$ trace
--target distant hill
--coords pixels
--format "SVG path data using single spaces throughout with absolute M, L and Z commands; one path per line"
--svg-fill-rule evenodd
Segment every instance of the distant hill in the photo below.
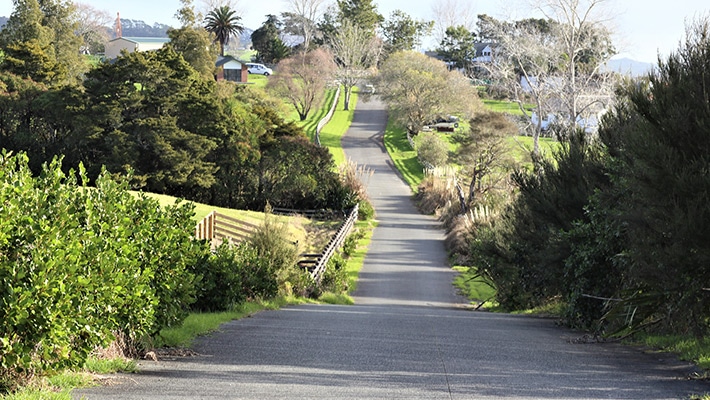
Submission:
M 170 25 L 155 23 L 152 26 L 147 24 L 141 20 L 134 20 L 121 18 L 121 23 L 122 35 L 125 37 L 167 37 L 167 31 L 170 27 Z
M 627 58 L 622 58 L 618 59 L 613 59 L 607 62 L 605 70 L 610 71 L 617 72 L 621 74 L 636 77 L 645 75 L 656 67 L 655 65 L 650 63 L 637 61 Z
M 6 24 L 9 18 L 9 17 L 0 16 L 0 29 Z

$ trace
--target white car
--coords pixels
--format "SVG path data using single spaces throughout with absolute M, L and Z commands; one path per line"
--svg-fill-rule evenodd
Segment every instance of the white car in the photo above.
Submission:
M 246 65 L 248 69 L 248 73 L 253 74 L 258 74 L 266 76 L 273 74 L 273 72 L 271 68 L 269 68 L 262 64 L 256 63 L 246 63 Z

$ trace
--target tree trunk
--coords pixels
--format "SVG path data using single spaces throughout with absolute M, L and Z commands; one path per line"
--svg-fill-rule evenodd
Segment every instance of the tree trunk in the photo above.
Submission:
M 460 214 L 462 215 L 467 213 L 468 211 L 468 207 L 464 193 L 464 192 L 461 186 L 457 180 L 455 184 L 458 194 L 460 205 Z

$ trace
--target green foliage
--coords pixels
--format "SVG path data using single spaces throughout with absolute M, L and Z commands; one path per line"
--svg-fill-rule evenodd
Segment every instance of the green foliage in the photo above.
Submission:
M 474 265 L 491 277 L 498 287 L 497 300 L 502 306 L 511 310 L 538 306 L 557 296 L 568 296 L 569 285 L 565 280 L 565 259 L 571 255 L 570 244 L 563 234 L 573 229 L 575 221 L 586 221 L 584 210 L 593 191 L 602 186 L 606 180 L 602 162 L 602 154 L 598 148 L 589 144 L 581 133 L 576 135 L 555 154 L 553 160 L 537 159 L 534 171 L 517 170 L 512 177 L 520 192 L 513 202 L 507 207 L 500 220 L 492 228 L 481 231 L 473 243 Z
M 614 160 L 614 195 L 619 197 L 611 216 L 616 225 L 623 227 L 624 255 L 627 259 L 624 290 L 618 294 L 623 299 L 611 311 L 608 319 L 635 311 L 633 320 L 624 317 L 619 321 L 632 330 L 650 323 L 659 323 L 658 327 L 673 332 L 705 335 L 710 327 L 710 298 L 706 289 L 710 274 L 710 177 L 708 173 L 710 146 L 710 95 L 706 89 L 710 83 L 710 21 L 706 18 L 690 30 L 683 47 L 659 65 L 657 71 L 650 75 L 648 84 L 639 84 L 625 90 L 629 100 L 619 104 L 609 116 L 600 134 Z
M 563 304 L 562 313 L 568 324 L 608 334 L 624 335 L 644 329 L 703 337 L 710 327 L 710 317 L 706 283 L 710 278 L 710 247 L 707 238 L 710 233 L 710 179 L 708 173 L 710 148 L 708 94 L 703 88 L 709 85 L 707 70 L 710 63 L 710 23 L 706 20 L 695 26 L 684 46 L 647 78 L 621 90 L 622 97 L 605 119 L 599 133 L 600 141 L 592 141 L 580 134 L 572 136 L 550 160 L 535 158 L 532 171 L 518 171 L 512 176 L 520 192 L 494 224 L 478 232 L 471 242 L 472 262 L 492 278 L 498 289 L 497 299 L 507 309 L 526 308 L 550 304 Z
M 250 298 L 272 297 L 274 293 L 271 288 L 275 278 L 270 269 L 264 265 L 268 262 L 259 258 L 255 247 L 249 242 L 243 242 L 233 247 L 225 242 L 216 249 L 214 253 L 197 266 L 195 273 L 202 275 L 198 291 L 197 300 L 193 306 L 196 311 L 226 311 Z M 262 279 L 267 282 L 264 290 L 259 288 L 259 283 Z
M 252 48 L 257 51 L 256 60 L 265 63 L 277 63 L 281 60 L 289 56 L 289 51 L 283 42 L 280 37 L 280 23 L 275 15 L 269 15 L 263 25 L 254 31 L 251 36 L 252 44 Z
M 133 339 L 181 321 L 194 297 L 194 277 L 185 268 L 208 250 L 191 239 L 190 234 L 192 208 L 184 204 L 161 209 L 154 200 L 135 197 L 127 192 L 125 184 L 115 183 L 104 173 L 98 178 L 94 190 L 78 184 L 74 173 L 63 174 L 59 160 L 45 166 L 39 176 L 32 177 L 26 156 L 13 156 L 4 151 L 0 160 L 0 196 L 3 206 L 0 210 L 0 348 L 1 380 L 11 379 L 15 373 L 30 374 L 82 365 L 91 350 L 112 340 L 114 332 L 121 332 Z M 83 183 L 87 181 L 83 168 L 79 173 Z
M 359 204 L 358 213 L 358 220 L 363 221 L 367 221 L 373 219 L 375 216 L 375 211 L 374 207 L 369 200 L 360 200 Z
M 457 68 L 463 68 L 468 70 L 476 56 L 477 35 L 473 32 L 467 30 L 465 26 L 451 26 L 446 28 L 445 37 L 443 38 L 437 51 L 444 60 L 453 62 Z
M 391 54 L 400 51 L 413 50 L 421 44 L 421 39 L 430 33 L 434 25 L 434 21 L 415 21 L 407 14 L 400 10 L 394 10 L 389 17 L 382 25 L 382 34 L 384 38 L 384 49 L 386 54 Z
M 230 9 L 230 6 L 224 5 L 211 10 L 205 17 L 205 29 L 214 35 L 214 41 L 220 44 L 220 55 L 224 56 L 225 54 L 224 50 L 226 45 L 233 37 L 237 36 L 243 32 L 244 28 L 240 23 L 241 21 L 241 17 L 237 15 L 235 10 Z
M 215 65 L 217 50 L 216 46 L 211 46 L 212 42 L 207 31 L 199 27 L 193 26 L 186 26 L 177 29 L 171 28 L 166 32 L 170 39 L 169 46 L 173 47 L 176 52 L 182 55 L 186 62 L 206 79 L 213 79 L 215 72 Z
M 348 291 L 348 283 L 346 265 L 346 261 L 341 254 L 335 254 L 330 258 L 328 262 L 320 284 L 320 290 L 338 293 L 344 293 Z
M 435 167 L 440 166 L 446 166 L 449 156 L 448 143 L 432 132 L 423 132 L 418 135 L 416 149 L 418 157 L 423 163 L 431 165 Z
M 254 299 L 262 298 L 266 299 L 276 296 L 280 289 L 284 291 L 303 292 L 306 286 L 303 279 L 306 273 L 297 267 L 297 262 L 300 254 L 297 243 L 291 241 L 284 223 L 275 219 L 267 208 L 264 223 L 252 235 L 250 242 L 254 250 L 255 259 L 251 267 L 250 276 L 251 280 L 245 280 L 245 287 L 249 290 L 248 297 Z M 289 288 L 285 283 L 289 282 Z
M 0 68 L 51 86 L 60 86 L 66 84 L 76 84 L 87 68 L 79 51 L 83 39 L 75 34 L 77 23 L 72 20 L 73 4 L 54 0 L 46 1 L 26 0 L 16 2 L 13 12 L 0 34 L 0 46 L 4 49 L 6 56 Z

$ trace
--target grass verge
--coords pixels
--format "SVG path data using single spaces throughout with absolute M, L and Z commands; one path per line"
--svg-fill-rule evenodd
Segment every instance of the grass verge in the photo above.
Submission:
M 456 288 L 470 300 L 474 306 L 490 310 L 494 309 L 498 306 L 494 299 L 496 292 L 494 287 L 477 274 L 475 267 L 460 266 L 456 266 L 452 268 L 459 273 L 455 278 L 453 283 Z
M 420 184 L 424 178 L 424 169 L 417 158 L 416 150 L 412 149 L 407 139 L 405 130 L 397 127 L 390 121 L 387 126 L 384 136 L 384 145 L 395 167 L 401 174 L 404 180 L 410 187 L 413 193 L 416 193 Z
M 282 297 L 264 301 L 248 302 L 235 306 L 233 310 L 222 312 L 191 313 L 183 322 L 180 326 L 162 329 L 154 345 L 157 347 L 190 347 L 197 337 L 217 330 L 221 324 L 249 316 L 257 312 L 269 309 L 277 309 L 283 306 L 291 304 L 300 304 L 306 302 L 306 299 L 301 299 L 289 297 Z
M 344 93 L 341 91 L 335 111 L 330 121 L 324 127 L 321 132 L 320 137 L 321 145 L 328 148 L 332 155 L 336 166 L 344 164 L 346 160 L 345 154 L 342 148 L 341 141 L 342 137 L 346 133 L 352 122 L 359 95 L 357 89 L 352 92 L 348 110 L 344 110 Z
M 335 97 L 336 91 L 335 89 L 328 89 L 326 92 L 322 102 L 318 108 L 311 111 L 305 121 L 298 121 L 298 113 L 294 110 L 288 118 L 297 122 L 304 130 L 304 131 L 311 140 L 311 141 L 315 141 L 316 130 L 319 121 L 326 116 Z
M 635 336 L 632 340 L 633 343 L 640 344 L 667 352 L 671 352 L 677 354 L 680 359 L 694 363 L 699 367 L 710 372 L 710 338 L 706 337 L 697 338 L 692 336 L 670 335 L 654 335 L 643 333 Z M 705 378 L 710 378 L 709 372 Z

